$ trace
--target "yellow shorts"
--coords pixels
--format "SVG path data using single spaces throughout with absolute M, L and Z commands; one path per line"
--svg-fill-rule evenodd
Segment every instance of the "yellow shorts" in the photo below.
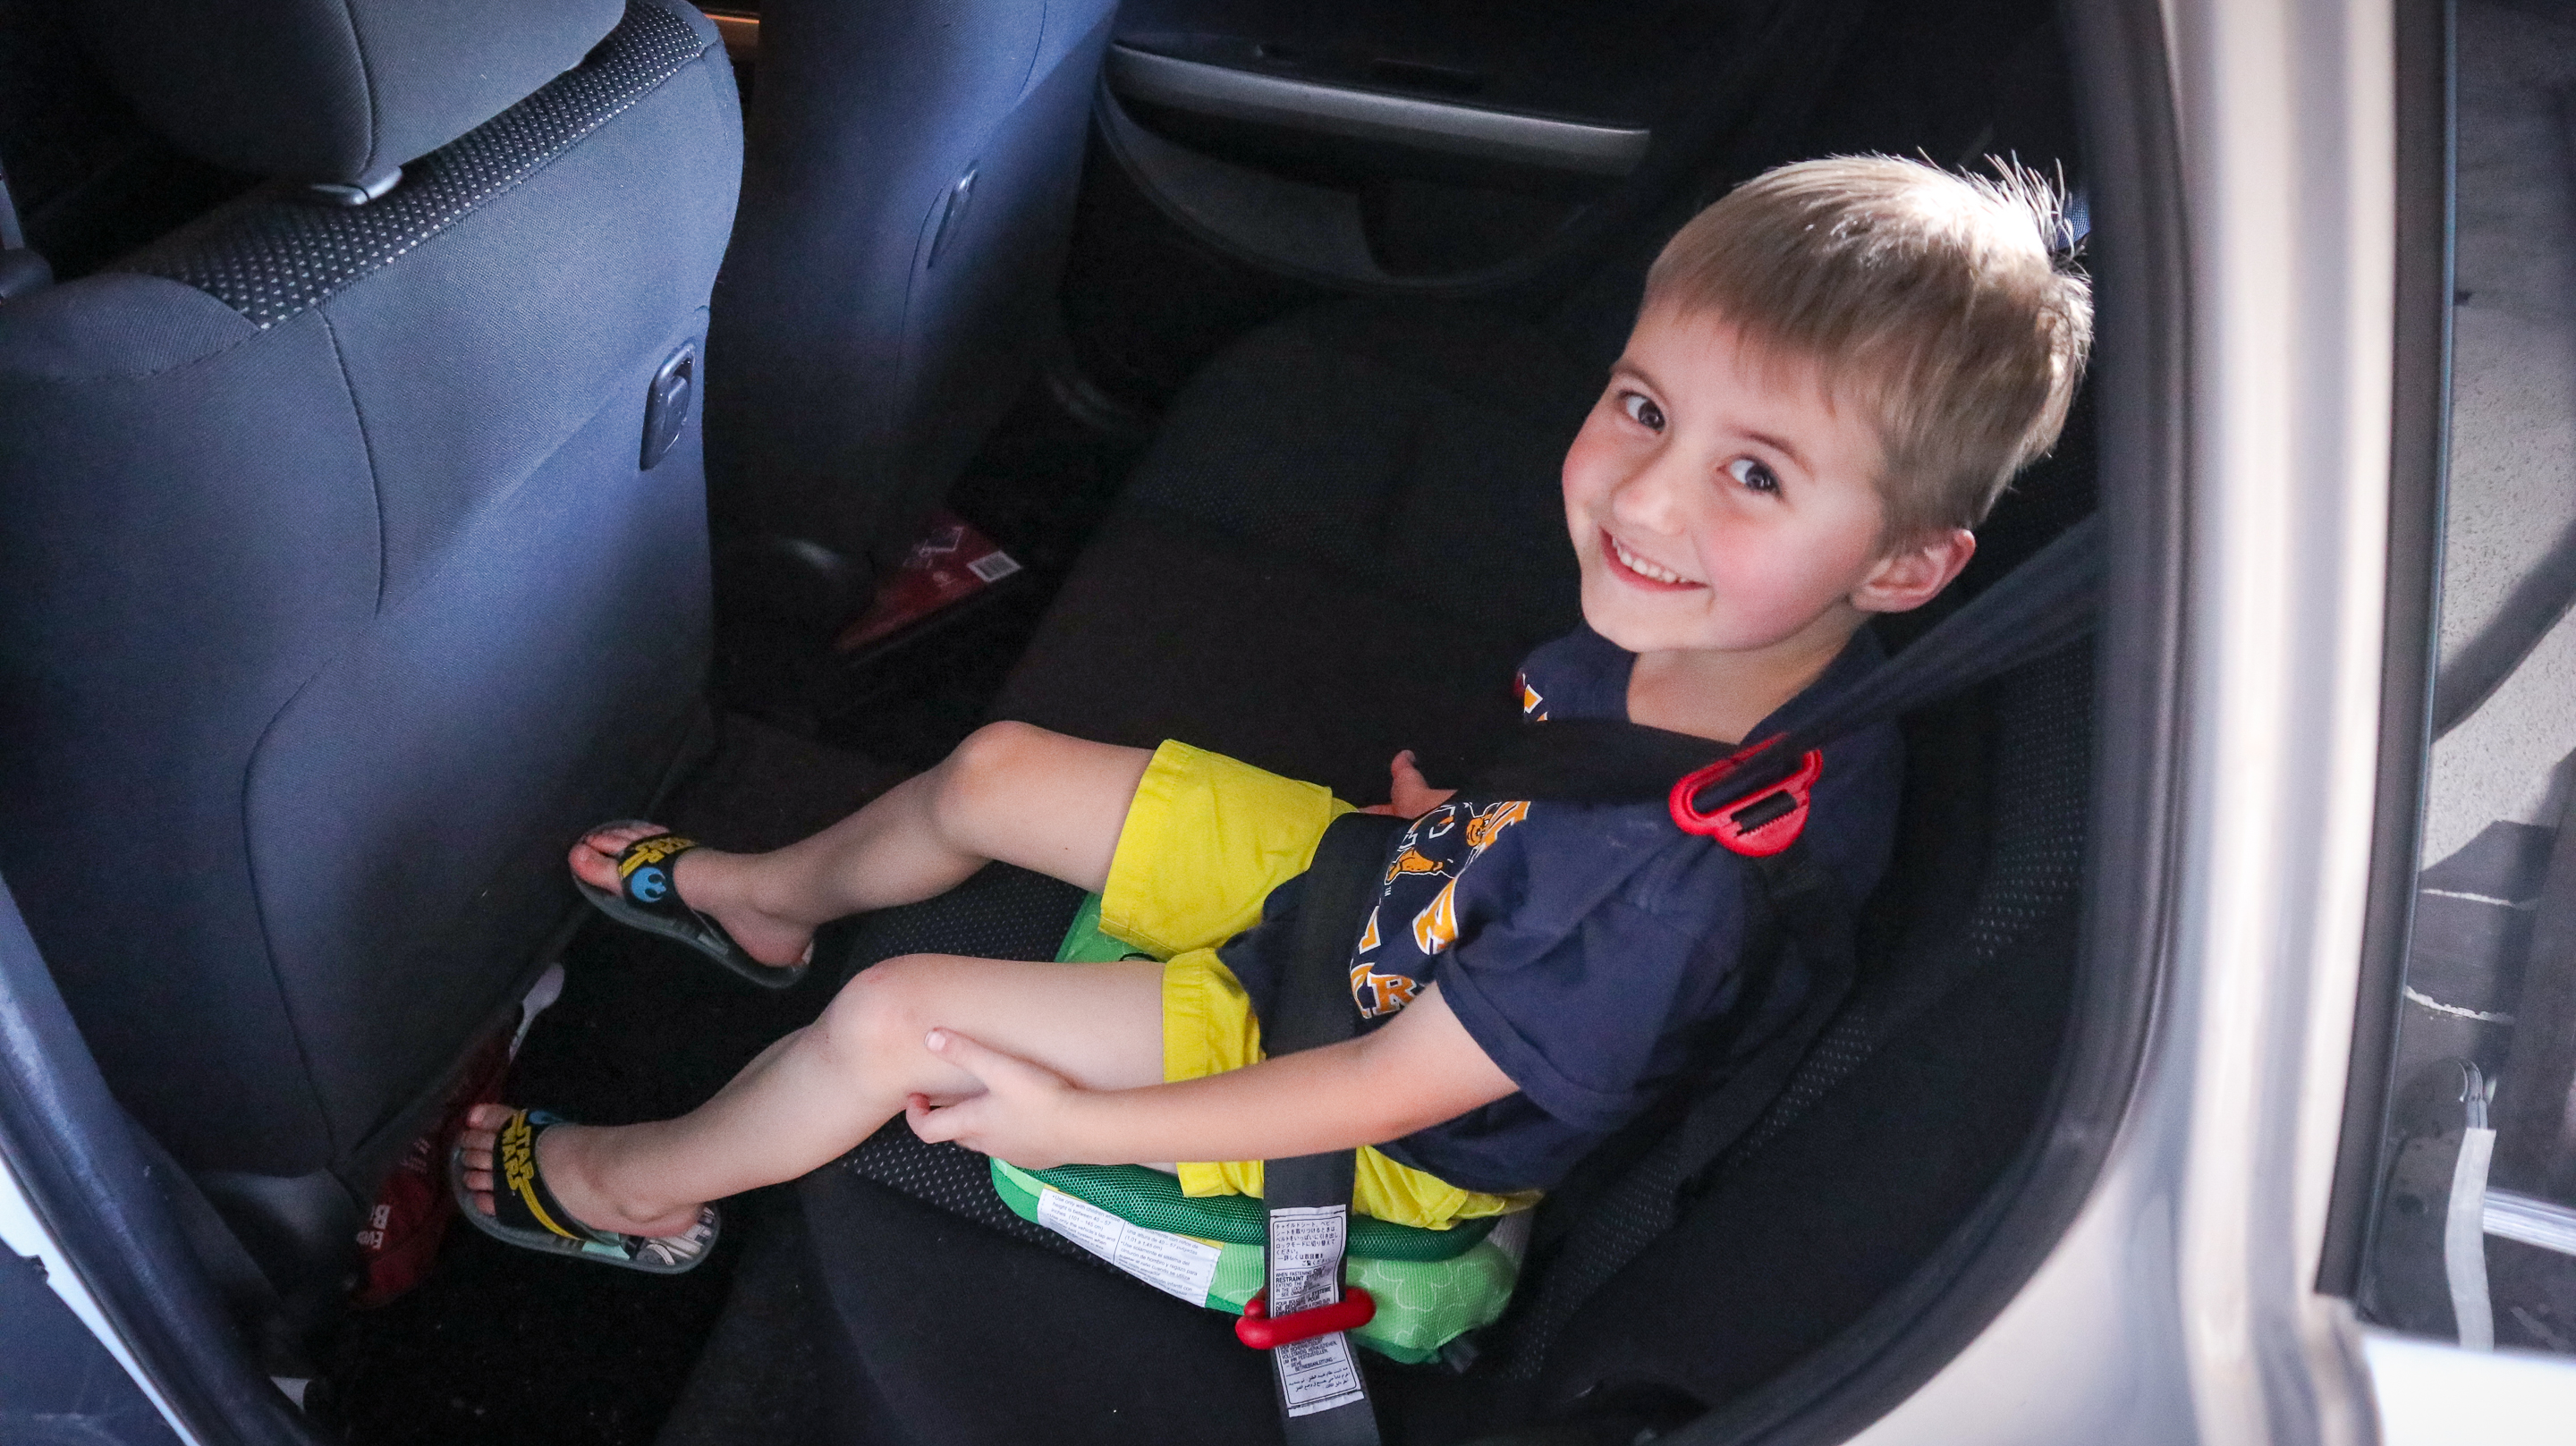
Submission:
M 1263 1059 L 1259 1024 L 1245 990 L 1215 954 L 1215 946 L 1256 922 L 1268 892 L 1308 868 L 1326 826 L 1351 808 L 1317 785 L 1286 779 L 1220 755 L 1168 740 L 1155 751 L 1122 827 L 1102 898 L 1101 932 L 1166 960 L 1162 988 L 1165 1080 L 1178 1081 L 1240 1068 Z M 1503 1214 L 1535 1203 L 1536 1191 L 1499 1195 L 1463 1190 L 1362 1146 L 1358 1153 L 1353 1209 L 1393 1223 L 1441 1230 L 1458 1220 Z M 1181 1162 L 1179 1176 L 1185 1196 L 1262 1195 L 1262 1164 L 1251 1162 Z

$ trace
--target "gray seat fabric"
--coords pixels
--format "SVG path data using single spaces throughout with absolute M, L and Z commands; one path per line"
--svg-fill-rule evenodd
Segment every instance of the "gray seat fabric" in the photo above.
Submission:
M 761 55 L 740 225 L 716 310 L 716 347 L 725 360 L 710 398 L 719 528 L 744 540 L 741 581 L 747 595 L 799 594 L 816 562 L 832 583 L 816 606 L 828 614 L 864 606 L 869 568 L 898 562 L 927 513 L 1012 401 L 1055 321 L 1051 311 L 1071 222 L 1092 93 L 1116 0 L 945 0 L 937 5 L 771 0 L 762 7 Z
M 231 1210 L 316 1250 L 346 1251 L 335 1211 L 355 1213 L 476 1038 L 502 1018 L 570 908 L 560 852 L 580 825 L 646 805 L 672 766 L 697 709 L 710 643 L 702 458 L 694 421 L 650 471 L 641 467 L 648 393 L 668 358 L 699 343 L 738 183 L 740 130 L 732 77 L 710 23 L 679 0 L 419 7 L 392 0 L 211 6 L 124 0 L 92 8 L 105 63 L 175 141 L 279 176 L 95 274 L 0 306 L 0 760 L 0 855 L 88 1042 L 124 1105 Z M 402 183 L 362 207 L 328 205 L 301 183 L 362 180 L 398 163 Z M 306 104 L 250 107 L 233 72 L 181 63 L 199 50 Z
M 1449 780 L 1502 739 L 1518 715 L 1507 684 L 1523 654 L 1578 622 L 1576 567 L 1564 540 L 1558 465 L 1607 374 L 1547 333 L 1469 309 L 1353 302 L 1295 314 L 1236 343 L 1183 391 L 1115 513 L 1085 553 L 994 708 L 997 715 L 1137 747 L 1178 736 L 1370 803 L 1385 797 L 1387 762 L 1400 747 L 1417 749 L 1434 781 Z

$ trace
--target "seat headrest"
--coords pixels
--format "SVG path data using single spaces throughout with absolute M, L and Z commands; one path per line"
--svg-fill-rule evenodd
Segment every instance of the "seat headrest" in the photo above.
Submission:
M 220 165 L 258 175 L 363 187 L 482 124 L 580 61 L 621 19 L 625 0 L 93 0 L 84 6 L 88 40 L 105 70 L 142 115 L 178 145 Z

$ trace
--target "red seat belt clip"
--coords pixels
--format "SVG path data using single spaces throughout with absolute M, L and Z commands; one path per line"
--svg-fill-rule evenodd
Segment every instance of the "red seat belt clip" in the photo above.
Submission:
M 1243 1316 L 1235 1323 L 1235 1332 L 1243 1345 L 1264 1351 L 1317 1336 L 1357 1329 L 1374 1319 L 1375 1301 L 1365 1289 L 1346 1285 L 1342 1301 L 1274 1318 L 1266 1315 L 1266 1292 L 1254 1294 L 1246 1303 Z
M 1676 783 L 1669 796 L 1668 809 L 1677 827 L 1688 833 L 1709 837 L 1741 856 L 1757 858 L 1775 855 L 1789 848 L 1801 834 L 1809 812 L 1813 785 L 1821 774 L 1821 751 L 1808 750 L 1791 776 L 1709 814 L 1701 812 L 1694 803 L 1699 794 L 1720 783 L 1764 746 L 1756 744 L 1689 774 Z

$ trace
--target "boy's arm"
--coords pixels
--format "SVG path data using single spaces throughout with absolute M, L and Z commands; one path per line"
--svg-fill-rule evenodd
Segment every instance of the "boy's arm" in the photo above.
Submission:
M 1187 1081 L 1116 1091 L 1082 1090 L 1038 1065 L 996 1051 L 948 1030 L 933 1031 L 930 1048 L 985 1083 L 987 1093 L 942 1108 L 916 1095 L 906 1112 L 914 1131 L 926 1141 L 950 1140 L 1029 1169 L 1071 1162 L 1108 1164 L 1285 1158 L 1380 1143 L 1450 1119 L 1513 1092 L 1516 1088 L 1460 1025 L 1433 984 L 1383 1028 L 1342 1043 L 1267 1060 L 1242 1069 Z

